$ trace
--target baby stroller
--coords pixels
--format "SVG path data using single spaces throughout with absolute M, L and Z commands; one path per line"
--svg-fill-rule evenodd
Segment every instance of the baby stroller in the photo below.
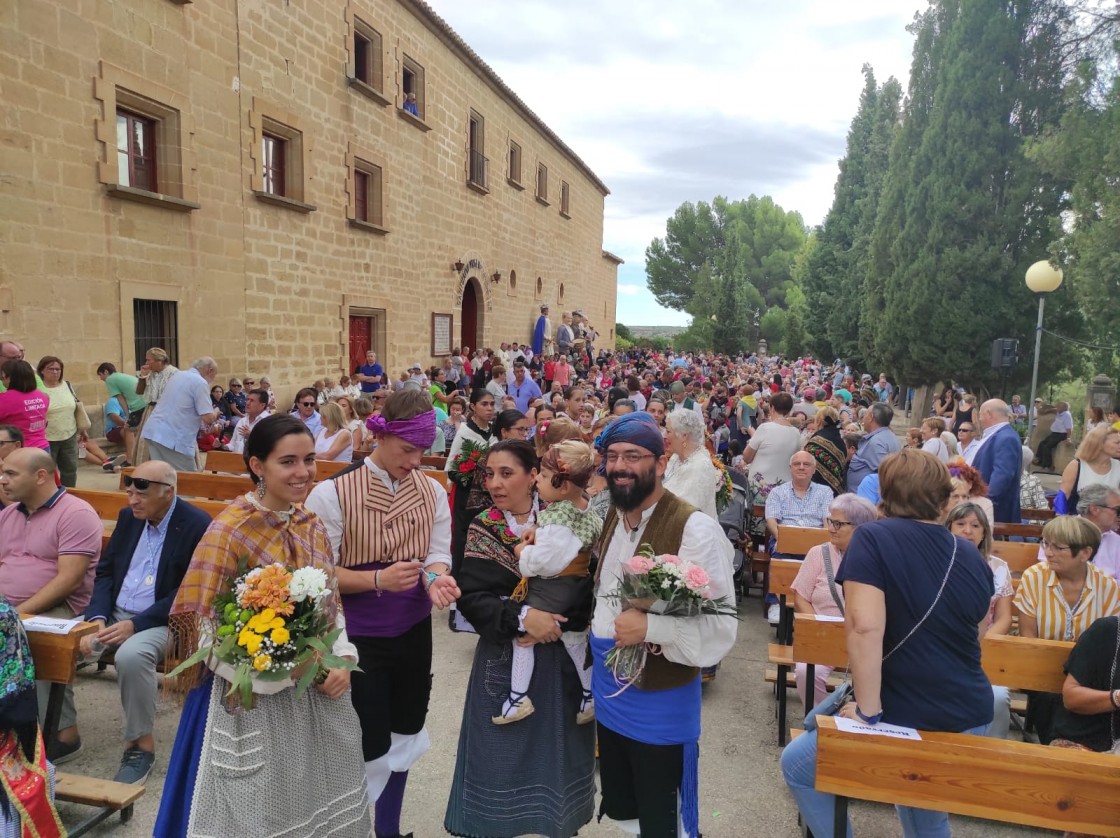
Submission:
M 732 485 L 732 500 L 719 516 L 719 522 L 733 547 L 733 576 L 737 602 L 745 593 L 743 581 L 747 563 L 746 559 L 749 540 L 747 528 L 749 513 L 749 488 L 746 476 L 730 469 Z

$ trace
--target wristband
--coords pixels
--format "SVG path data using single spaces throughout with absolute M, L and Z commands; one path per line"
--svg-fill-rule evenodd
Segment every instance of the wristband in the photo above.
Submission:
M 379 582 L 379 575 L 381 571 L 380 569 L 375 570 L 373 583 L 375 592 L 380 596 L 382 592 Z
M 1120 689 L 1110 692 L 1110 700 L 1113 706 L 1116 710 L 1120 710 L 1120 701 L 1118 701 L 1118 696 L 1120 696 Z
M 426 571 L 424 574 L 426 580 L 425 585 L 425 589 L 430 589 L 432 584 L 441 574 L 429 571 Z
M 871 716 L 865 716 L 856 703 L 855 712 L 858 718 L 864 723 L 868 725 L 875 725 L 882 719 L 882 710 Z

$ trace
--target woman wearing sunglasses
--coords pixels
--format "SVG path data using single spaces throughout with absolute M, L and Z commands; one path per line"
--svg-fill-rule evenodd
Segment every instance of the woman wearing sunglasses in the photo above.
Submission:
M 351 672 L 332 669 L 324 681 L 297 699 L 293 682 L 278 693 L 256 695 L 253 710 L 229 713 L 224 698 L 231 684 L 201 663 L 180 676 L 175 689 L 188 690 L 154 832 L 156 838 L 176 838 L 190 834 L 255 835 L 298 834 L 329 809 L 332 836 L 369 838 L 371 825 L 357 717 L 349 698 Z M 213 635 L 220 620 L 212 601 L 237 572 L 240 559 L 247 558 L 250 568 L 279 563 L 292 570 L 312 566 L 327 574 L 329 593 L 324 603 L 334 627 L 343 629 L 332 650 L 336 655 L 357 660 L 357 650 L 347 639 L 328 534 L 322 522 L 302 506 L 315 477 L 315 442 L 304 424 L 293 416 L 277 415 L 261 420 L 246 440 L 245 460 L 256 489 L 232 501 L 214 520 L 194 554 L 171 611 L 172 659 L 183 660 L 195 652 L 200 641 Z M 300 794 L 275 794 L 292 778 L 300 778 Z M 251 746 L 230 750 L 228 742 L 250 742 Z

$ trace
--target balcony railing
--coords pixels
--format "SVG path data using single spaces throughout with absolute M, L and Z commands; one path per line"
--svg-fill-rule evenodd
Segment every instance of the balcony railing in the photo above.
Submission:
M 482 188 L 487 188 L 487 182 L 488 158 L 475 149 L 471 149 L 469 153 L 469 175 L 468 179 L 469 183 Z

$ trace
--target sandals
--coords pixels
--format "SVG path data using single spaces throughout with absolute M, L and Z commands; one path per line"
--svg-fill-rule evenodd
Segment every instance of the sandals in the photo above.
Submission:
M 492 723 L 496 725 L 504 725 L 519 721 L 534 713 L 535 708 L 527 693 L 515 693 L 511 692 L 506 702 L 503 706 L 503 712 L 496 716 L 492 717 Z

